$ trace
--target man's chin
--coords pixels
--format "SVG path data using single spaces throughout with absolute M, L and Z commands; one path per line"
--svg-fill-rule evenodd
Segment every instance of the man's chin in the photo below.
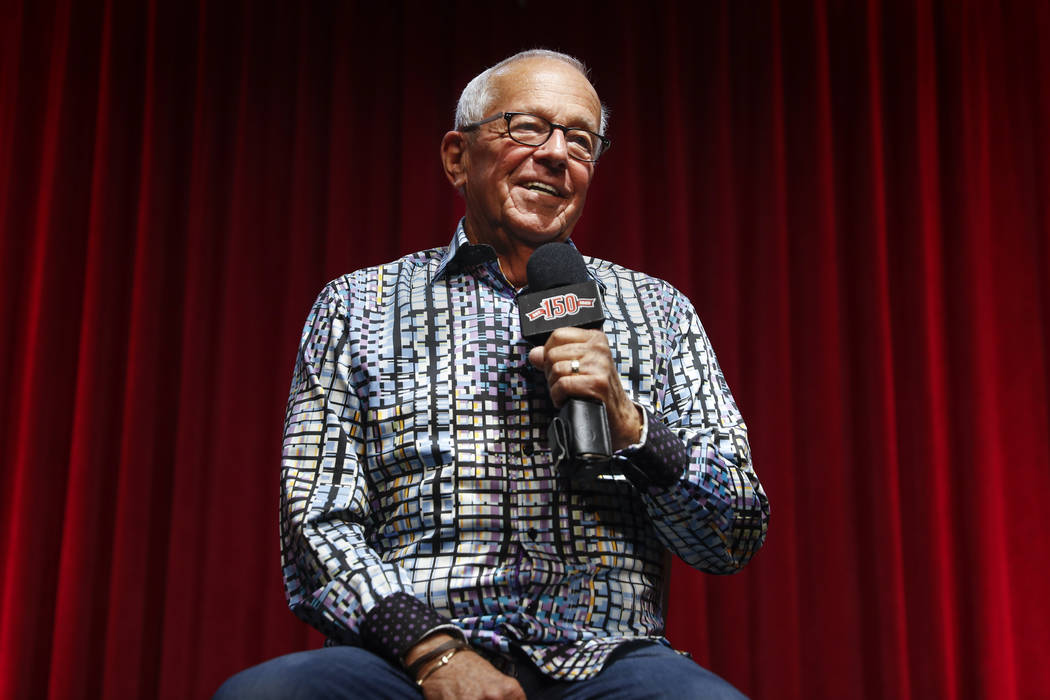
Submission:
M 571 231 L 571 227 L 567 228 L 563 219 L 549 219 L 538 218 L 513 223 L 510 229 L 518 239 L 534 243 L 534 247 L 549 242 L 567 239 Z

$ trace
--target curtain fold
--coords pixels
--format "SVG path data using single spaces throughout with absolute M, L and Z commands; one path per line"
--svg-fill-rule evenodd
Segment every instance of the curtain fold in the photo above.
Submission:
M 582 250 L 667 279 L 693 299 L 750 428 L 756 467 L 773 504 L 769 541 L 749 567 L 733 577 L 710 577 L 675 563 L 668 634 L 672 642 L 755 698 L 1028 698 L 1050 688 L 1050 610 L 1043 591 L 1050 568 L 1045 506 L 1050 494 L 1050 137 L 1049 6 L 1045 3 L 830 2 L 578 3 L 553 10 L 529 0 L 477 3 L 163 3 L 165 2 L 0 2 L 0 356 L 0 562 L 0 696 L 16 698 L 207 697 L 228 674 L 277 654 L 320 645 L 322 638 L 286 611 L 278 556 L 277 489 L 284 404 L 303 320 L 318 290 L 335 276 L 448 241 L 464 206 L 443 177 L 437 151 L 463 84 L 481 69 L 517 50 L 543 45 L 580 56 L 611 111 L 612 148 L 600 165 L 575 239 Z

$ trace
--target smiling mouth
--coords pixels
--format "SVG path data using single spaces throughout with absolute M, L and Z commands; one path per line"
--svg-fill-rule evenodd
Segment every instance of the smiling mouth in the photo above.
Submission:
M 539 192 L 561 198 L 565 197 L 553 186 L 539 182 L 529 182 L 524 184 L 524 187 L 529 190 Z

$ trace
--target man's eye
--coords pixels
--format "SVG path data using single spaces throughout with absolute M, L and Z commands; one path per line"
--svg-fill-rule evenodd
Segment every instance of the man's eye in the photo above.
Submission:
M 537 120 L 522 120 L 514 123 L 514 130 L 516 131 L 528 133 L 540 133 L 546 131 L 546 127 L 542 123 Z
M 568 141 L 570 144 L 590 151 L 593 147 L 592 139 L 587 133 L 573 132 L 569 133 Z

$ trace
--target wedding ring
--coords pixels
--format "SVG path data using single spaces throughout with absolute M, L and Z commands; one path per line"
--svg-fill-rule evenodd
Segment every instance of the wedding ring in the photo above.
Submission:
M 578 374 L 580 370 L 580 363 L 578 359 L 573 359 L 570 365 L 572 374 Z

